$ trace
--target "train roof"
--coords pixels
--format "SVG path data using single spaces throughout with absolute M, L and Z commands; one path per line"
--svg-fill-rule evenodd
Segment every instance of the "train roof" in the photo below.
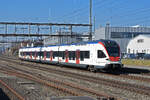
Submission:
M 52 47 L 61 46 L 65 46 L 76 45 L 80 45 L 91 44 L 95 44 L 99 42 L 101 42 L 105 45 L 106 45 L 108 41 L 112 42 L 116 42 L 114 40 L 108 40 L 100 39 L 102 40 L 89 41 L 82 42 L 78 43 L 66 44 L 52 45 L 47 46 L 43 46 L 31 47 L 24 47 L 20 49 L 29 48 L 34 48 L 47 47 Z

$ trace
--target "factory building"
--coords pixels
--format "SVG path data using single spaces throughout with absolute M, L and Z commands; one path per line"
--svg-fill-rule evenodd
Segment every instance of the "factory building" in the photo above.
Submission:
M 121 51 L 122 53 L 126 53 L 127 51 L 127 46 L 130 40 L 139 35 L 150 35 L 150 27 L 142 27 L 138 26 L 128 27 L 110 27 L 109 23 L 108 25 L 107 23 L 106 27 L 101 27 L 96 30 L 95 33 L 94 38 L 95 36 L 95 40 L 104 39 L 108 39 L 115 40 L 120 46 Z
M 150 43 L 149 45 L 150 41 L 150 35 L 140 35 L 130 40 L 128 45 L 127 46 L 127 53 L 134 53 L 132 54 L 143 53 L 150 54 Z

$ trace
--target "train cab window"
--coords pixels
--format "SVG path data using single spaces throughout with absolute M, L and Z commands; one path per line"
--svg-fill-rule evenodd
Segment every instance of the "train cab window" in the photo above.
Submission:
M 97 57 L 100 58 L 105 58 L 106 56 L 103 51 L 99 50 L 97 52 Z
M 23 52 L 20 52 L 20 55 L 23 56 Z

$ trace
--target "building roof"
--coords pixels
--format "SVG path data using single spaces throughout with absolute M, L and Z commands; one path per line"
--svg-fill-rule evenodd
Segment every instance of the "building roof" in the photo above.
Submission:
M 135 37 L 139 37 L 142 36 L 150 38 L 150 35 L 148 34 L 142 34 Z

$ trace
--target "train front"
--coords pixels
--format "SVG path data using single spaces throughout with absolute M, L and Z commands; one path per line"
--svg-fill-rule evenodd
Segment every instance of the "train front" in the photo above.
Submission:
M 109 40 L 103 40 L 105 41 L 99 42 L 102 46 L 103 44 L 103 46 L 105 50 L 105 56 L 106 54 L 105 63 L 106 61 L 104 69 L 121 69 L 123 66 L 122 62 L 121 64 L 121 59 L 120 54 L 121 56 L 120 51 L 120 47 L 115 41 Z

